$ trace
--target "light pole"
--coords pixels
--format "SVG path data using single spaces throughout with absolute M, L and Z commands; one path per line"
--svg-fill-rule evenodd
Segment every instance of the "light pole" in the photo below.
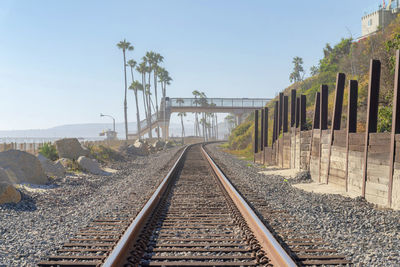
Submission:
M 109 115 L 107 115 L 100 113 L 100 117 L 109 117 L 113 119 L 113 132 L 115 132 L 115 118 Z

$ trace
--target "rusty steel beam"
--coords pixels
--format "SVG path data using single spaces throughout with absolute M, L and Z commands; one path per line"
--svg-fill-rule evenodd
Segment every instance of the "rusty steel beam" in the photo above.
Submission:
M 395 136 L 400 133 L 400 50 L 396 50 L 396 62 L 395 71 L 394 90 L 393 102 L 392 121 L 392 125 L 390 155 L 389 181 L 388 188 L 388 206 L 391 207 L 392 205 L 393 180 L 394 168 L 395 155 L 396 147 Z
M 294 127 L 296 122 L 296 91 L 297 90 L 293 89 L 291 91 L 291 120 L 290 127 Z
M 279 124 L 278 125 L 278 129 L 277 138 L 279 139 L 280 134 L 282 129 L 283 121 L 283 101 L 284 95 L 283 93 L 279 93 L 279 103 L 278 120 Z
M 321 108 L 320 101 L 320 92 L 316 92 L 315 96 L 314 109 L 314 113 L 312 125 L 311 134 L 310 148 L 310 152 L 308 156 L 308 165 L 310 166 L 311 161 L 311 157 L 313 146 L 314 129 L 319 129 L 320 127 L 320 106 Z
M 358 82 L 354 80 L 350 80 L 349 83 L 348 103 L 347 118 L 347 123 L 346 144 L 346 162 L 345 179 L 346 193 L 348 190 L 348 167 L 349 147 L 349 137 L 350 133 L 355 133 L 357 130 L 357 112 L 358 90 Z
M 264 147 L 268 147 L 268 113 L 269 111 L 267 107 L 265 107 L 264 110 L 264 143 L 263 141 Z
M 306 124 L 306 97 L 305 95 L 301 95 L 300 98 L 300 129 L 301 131 L 305 130 Z
M 289 132 L 288 131 L 288 96 L 284 96 L 283 111 L 283 133 Z
M 357 131 L 357 111 L 358 91 L 358 82 L 355 80 L 350 80 L 349 83 L 349 91 L 348 102 L 347 123 L 347 128 L 349 133 L 356 133 Z
M 316 92 L 315 96 L 314 113 L 312 128 L 312 130 L 321 128 L 320 127 L 320 106 L 321 108 L 320 101 L 320 92 Z
M 273 138 L 272 142 L 274 145 L 274 143 L 277 138 L 277 128 L 278 122 L 277 124 L 278 116 L 278 101 L 275 101 L 274 110 L 274 116 L 273 133 Z
M 300 97 L 297 97 L 296 102 L 296 116 L 295 127 L 297 128 L 299 127 L 300 117 Z
M 362 197 L 365 197 L 367 174 L 368 147 L 369 145 L 369 134 L 377 131 L 377 122 L 379 94 L 380 85 L 381 65 L 381 61 L 372 59 L 370 62 L 369 85 L 368 92 L 367 115 L 366 128 L 365 136 L 364 153 L 364 166 L 363 170 L 362 191 Z
M 260 147 L 259 151 L 263 151 L 264 149 L 264 114 L 263 109 L 260 110 L 261 116 L 261 122 L 260 127 L 261 125 L 260 132 Z
M 337 73 L 335 93 L 334 106 L 332 121 L 330 138 L 329 143 L 328 154 L 327 173 L 326 171 L 327 179 L 327 183 L 328 185 L 330 170 L 330 165 L 331 149 L 334 138 L 335 129 L 336 130 L 340 130 L 341 124 L 341 120 L 343 103 L 343 99 L 345 83 L 345 74 L 343 73 Z
M 322 133 L 322 130 L 326 130 L 328 127 L 328 86 L 326 85 L 321 85 L 320 105 L 320 129 Z
M 338 73 L 337 75 L 336 84 L 335 97 L 334 104 L 334 108 L 332 122 L 332 130 L 340 130 L 341 126 L 341 120 L 343 103 L 343 99 L 345 83 L 345 77 L 346 77 L 344 73 Z
M 255 117 L 254 115 L 254 154 L 257 154 L 258 152 L 258 123 L 259 125 L 258 118 L 258 110 L 255 110 L 254 113 Z M 255 162 L 255 158 L 254 156 L 254 160 Z

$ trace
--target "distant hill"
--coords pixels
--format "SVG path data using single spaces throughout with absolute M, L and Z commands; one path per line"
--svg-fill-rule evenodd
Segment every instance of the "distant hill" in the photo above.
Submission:
M 74 137 L 92 140 L 100 140 L 105 138 L 98 135 L 103 131 L 112 128 L 112 124 L 108 123 L 88 123 L 84 124 L 71 124 L 58 126 L 46 129 L 9 130 L 0 131 L 0 141 L 3 142 L 12 139 L 54 139 L 68 137 Z M 180 136 L 181 132 L 181 125 L 178 123 L 170 123 L 170 136 Z M 123 138 L 125 132 L 123 123 L 116 123 L 116 130 L 118 133 L 119 138 Z M 228 133 L 225 123 L 218 123 L 219 131 L 221 138 Z M 192 124 L 185 124 L 185 131 L 187 135 L 193 135 L 193 130 L 194 128 Z M 135 132 L 136 128 L 136 122 L 132 122 L 128 124 L 129 132 Z

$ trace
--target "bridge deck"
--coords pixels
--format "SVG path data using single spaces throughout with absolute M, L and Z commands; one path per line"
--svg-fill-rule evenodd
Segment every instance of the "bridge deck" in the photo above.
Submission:
M 202 99 L 198 98 L 169 98 L 169 102 L 167 99 L 167 106 L 170 106 L 172 108 L 203 108 L 232 109 L 256 109 L 264 107 L 271 99 L 263 98 L 206 98 Z

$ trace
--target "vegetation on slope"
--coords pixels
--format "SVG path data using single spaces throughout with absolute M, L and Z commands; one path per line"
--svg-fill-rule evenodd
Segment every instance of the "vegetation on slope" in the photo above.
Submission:
M 343 39 L 333 47 L 327 44 L 323 50 L 323 56 L 318 65 L 311 68 L 311 72 L 312 76 L 305 79 L 298 75 L 291 74 L 290 80 L 295 82 L 282 91 L 290 98 L 290 92 L 293 88 L 297 90 L 297 95 L 304 94 L 307 98 L 307 117 L 308 125 L 311 125 L 311 121 L 314 107 L 315 93 L 319 91 L 322 84 L 327 84 L 329 89 L 328 116 L 328 122 L 330 126 L 331 114 L 333 108 L 335 83 L 337 72 L 345 72 L 347 80 L 358 80 L 359 86 L 358 113 L 358 118 L 357 131 L 361 132 L 365 130 L 366 110 L 369 74 L 370 59 L 380 59 L 382 68 L 381 75 L 381 85 L 380 89 L 378 131 L 382 132 L 391 130 L 391 120 L 394 78 L 395 56 L 395 51 L 400 48 L 400 16 L 398 16 L 389 26 L 375 34 L 357 42 L 353 41 L 351 38 Z M 233 129 L 229 138 L 229 148 L 237 154 L 248 155 L 252 153 L 252 141 L 254 138 L 254 129 L 253 122 L 254 116 L 250 116 L 242 124 Z M 346 84 L 343 107 L 342 128 L 346 121 L 347 101 L 347 84 Z M 272 126 L 273 118 L 273 103 L 277 100 L 277 96 L 267 105 L 270 109 L 269 116 L 269 125 Z M 301 58 L 296 57 L 293 62 L 295 66 L 294 72 L 300 70 L 299 63 Z M 271 144 L 272 134 L 272 127 L 269 127 L 269 144 Z

